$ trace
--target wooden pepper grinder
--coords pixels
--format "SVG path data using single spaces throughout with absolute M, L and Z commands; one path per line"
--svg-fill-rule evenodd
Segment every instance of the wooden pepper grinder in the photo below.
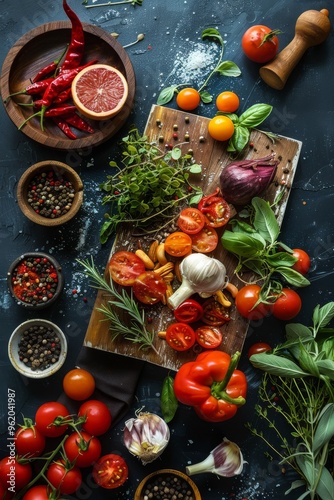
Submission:
M 308 48 L 320 44 L 325 41 L 330 31 L 331 25 L 328 17 L 329 13 L 327 9 L 322 9 L 321 11 L 311 10 L 306 11 L 299 16 L 296 22 L 295 29 L 295 35 L 292 41 L 277 55 L 273 61 L 260 68 L 259 72 L 262 79 L 271 87 L 275 89 L 281 90 L 284 86 L 290 74 Z

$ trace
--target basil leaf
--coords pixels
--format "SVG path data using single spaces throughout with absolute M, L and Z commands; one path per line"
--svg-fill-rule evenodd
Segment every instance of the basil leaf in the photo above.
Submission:
M 313 341 L 313 337 L 312 333 L 309 328 L 302 324 L 298 323 L 290 323 L 285 326 L 286 336 L 288 341 L 298 339 L 302 341 Z
M 217 72 L 221 75 L 231 77 L 237 77 L 241 75 L 241 71 L 240 69 L 234 62 L 230 61 L 223 61 L 215 68 L 215 72 Z
M 318 361 L 316 363 L 320 373 L 328 377 L 333 381 L 334 381 L 334 361 L 330 359 L 324 359 L 320 360 L 316 360 Z
M 243 126 L 239 126 L 241 125 L 239 123 L 235 128 L 234 132 L 230 140 L 229 141 L 227 150 L 231 152 L 232 151 L 236 151 L 241 152 L 247 145 L 249 141 L 250 136 L 250 132 L 248 128 Z
M 281 274 L 289 284 L 290 284 L 297 287 L 304 287 L 310 285 L 310 284 L 309 280 L 302 275 L 296 271 L 290 268 L 282 267 L 277 267 L 276 270 L 277 273 Z
M 274 354 L 261 353 L 259 354 L 255 354 L 250 357 L 250 361 L 253 365 L 253 366 L 271 374 L 274 375 L 290 378 L 301 378 L 306 376 L 310 376 L 310 374 L 302 370 L 297 364 L 290 360 Z
M 330 302 L 320 308 L 319 304 L 315 308 L 313 314 L 313 322 L 317 330 L 323 328 L 333 319 L 334 315 L 334 302 Z
M 293 266 L 297 259 L 290 254 L 286 252 L 279 252 L 266 256 L 266 260 L 269 264 L 269 265 L 273 267 L 282 266 Z
M 246 262 L 245 261 L 244 266 L 254 272 L 260 276 L 262 276 L 263 270 L 263 260 L 261 259 L 250 259 L 248 258 Z
M 231 120 L 234 124 L 235 125 L 239 122 L 239 118 L 237 114 L 233 113 L 228 113 L 220 111 L 219 110 L 216 114 L 217 116 L 221 115 L 226 116 L 231 119 Z
M 300 367 L 306 371 L 307 372 L 316 377 L 319 377 L 320 373 L 319 374 L 319 369 L 315 360 L 310 353 L 306 350 L 304 345 L 302 345 L 300 351 L 298 360 L 299 360 Z
M 177 86 L 175 85 L 171 85 L 173 86 L 167 87 L 161 91 L 158 97 L 157 102 L 158 105 L 163 105 L 169 102 L 173 99 Z
M 224 43 L 223 38 L 222 38 L 220 33 L 217 29 L 213 28 L 208 28 L 204 30 L 203 31 L 201 35 L 202 39 L 203 40 L 208 39 L 212 39 L 212 41 L 217 42 L 217 41 L 222 45 L 220 46 L 224 47 Z
M 213 97 L 209 92 L 205 91 L 201 91 L 200 94 L 201 101 L 205 104 L 208 104 L 212 102 L 213 98 Z
M 333 500 L 334 498 L 334 481 L 333 477 L 327 468 L 323 466 L 321 470 L 321 473 L 319 481 L 316 488 L 316 492 L 322 500 Z M 318 471 L 318 466 L 317 469 Z
M 272 111 L 273 107 L 267 104 L 256 104 L 248 108 L 245 112 L 241 114 L 239 118 L 240 124 L 248 128 L 252 128 L 256 127 L 262 123 L 269 115 Z
M 263 250 L 265 245 L 258 239 L 249 234 L 238 233 L 234 233 L 231 231 L 225 231 L 221 239 L 222 244 L 225 249 L 239 256 L 246 257 L 250 257 L 254 256 Z
M 255 229 L 262 235 L 264 239 L 270 243 L 274 243 L 276 241 L 280 231 L 279 225 L 277 221 L 274 213 L 271 208 L 269 203 L 263 199 L 255 196 L 252 200 L 252 205 L 255 211 L 254 220 L 253 224 Z
M 238 219 L 233 219 L 229 221 L 232 226 L 232 231 L 236 233 L 237 232 L 248 233 L 255 233 L 255 229 L 249 224 L 245 222 Z
M 174 390 L 174 379 L 169 375 L 164 379 L 163 383 L 160 404 L 161 402 L 161 409 L 163 417 L 166 423 L 170 422 L 174 417 L 178 407 L 178 401 L 175 395 Z

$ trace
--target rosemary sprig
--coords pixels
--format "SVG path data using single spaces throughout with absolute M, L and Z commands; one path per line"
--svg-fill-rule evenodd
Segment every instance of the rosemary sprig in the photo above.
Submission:
M 145 313 L 139 309 L 137 302 L 133 299 L 132 290 L 129 295 L 123 288 L 120 293 L 115 287 L 112 281 L 108 282 L 103 275 L 100 274 L 96 267 L 91 257 L 91 262 L 78 260 L 79 263 L 85 268 L 85 273 L 92 281 L 91 287 L 105 291 L 108 298 L 107 303 L 96 309 L 103 313 L 106 321 L 110 321 L 110 329 L 113 340 L 121 335 L 124 339 L 140 345 L 140 349 L 145 349 L 152 348 L 158 355 L 158 352 L 153 344 L 155 336 L 154 331 L 147 330 L 145 319 Z M 115 308 L 121 309 L 126 312 L 129 320 L 129 325 L 117 315 Z
M 88 8 L 103 7 L 118 5 L 125 4 L 130 4 L 134 6 L 139 5 L 137 6 L 141 6 L 143 2 L 143 0 L 130 0 L 110 1 L 103 3 L 94 4 L 90 5 L 87 5 L 87 0 L 85 0 L 83 3 L 88 10 Z

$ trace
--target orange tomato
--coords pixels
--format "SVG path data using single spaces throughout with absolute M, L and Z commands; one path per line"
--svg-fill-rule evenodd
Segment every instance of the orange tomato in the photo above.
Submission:
M 165 243 L 165 251 L 170 255 L 177 257 L 182 257 L 187 255 L 191 253 L 192 249 L 192 242 L 191 238 L 188 234 L 181 232 L 176 231 L 167 236 Z
M 239 98 L 234 92 L 230 91 L 224 91 L 217 96 L 216 101 L 216 106 L 218 110 L 224 112 L 228 113 L 232 113 L 236 111 L 238 108 L 240 103 Z
M 95 389 L 95 380 L 93 376 L 87 371 L 80 368 L 76 368 L 71 370 L 64 376 L 63 381 L 63 388 L 66 395 L 70 398 L 77 401 L 81 401 L 89 398 L 93 393 Z
M 176 99 L 176 102 L 179 108 L 186 111 L 190 111 L 196 109 L 200 103 L 200 96 L 199 92 L 195 89 L 191 88 L 185 88 L 178 92 Z
M 222 115 L 217 115 L 209 121 L 208 127 L 208 131 L 211 137 L 216 140 L 221 141 L 227 141 L 233 136 L 234 132 L 234 125 L 232 121 L 229 117 Z

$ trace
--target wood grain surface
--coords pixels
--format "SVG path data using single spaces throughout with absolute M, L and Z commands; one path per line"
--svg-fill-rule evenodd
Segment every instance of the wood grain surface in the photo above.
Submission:
M 151 110 L 147 123 L 145 133 L 150 140 L 160 142 L 163 136 L 163 144 L 179 144 L 184 154 L 192 149 L 195 161 L 202 164 L 203 172 L 199 182 L 203 189 L 204 194 L 210 194 L 219 184 L 220 171 L 231 161 L 226 151 L 226 143 L 214 141 L 207 133 L 208 118 L 176 110 L 154 105 Z M 182 363 L 196 358 L 199 350 L 193 349 L 182 353 L 174 351 L 162 340 L 156 336 L 155 343 L 156 353 L 153 349 L 141 350 L 136 344 L 120 339 L 112 340 L 108 323 L 102 313 L 96 310 L 108 299 L 99 290 L 84 341 L 84 345 L 144 360 L 176 371 Z M 272 202 L 282 187 L 282 182 L 288 187 L 276 208 L 276 218 L 281 225 L 300 154 L 301 142 L 290 138 L 280 137 L 273 144 L 264 133 L 253 131 L 251 137 L 253 147 L 245 151 L 244 158 L 260 158 L 273 152 L 280 161 L 274 181 L 262 196 Z M 231 320 L 221 327 L 224 338 L 221 349 L 231 354 L 242 349 L 249 325 L 247 320 L 241 317 L 232 302 L 231 313 Z M 167 306 L 157 305 L 150 308 L 149 312 L 152 322 L 147 326 L 155 332 L 164 331 L 170 322 L 174 320 L 171 310 Z M 229 280 L 239 288 L 243 283 L 234 275 L 236 260 L 219 245 L 212 256 L 221 260 L 226 267 Z M 130 229 L 122 228 L 117 235 L 111 253 L 120 250 L 137 250 L 138 240 L 132 236 Z M 176 127 L 178 135 L 177 141 L 172 137 Z M 243 280 L 249 281 L 252 276 L 244 274 Z

